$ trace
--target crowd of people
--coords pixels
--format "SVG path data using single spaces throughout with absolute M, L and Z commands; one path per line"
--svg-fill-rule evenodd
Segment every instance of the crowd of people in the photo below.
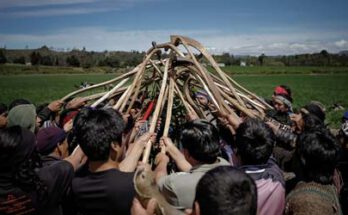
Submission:
M 77 97 L 65 103 L 59 100 L 36 107 L 27 99 L 17 99 L 7 105 L 0 103 L 0 214 L 48 214 L 52 215 L 137 214 L 142 215 L 161 214 L 248 214 L 252 215 L 311 214 L 348 214 L 348 111 L 343 115 L 341 128 L 336 130 L 329 129 L 325 123 L 325 107 L 318 102 L 311 102 L 297 110 L 292 107 L 293 100 L 291 89 L 283 85 L 275 87 L 273 97 L 267 102 L 275 108 L 267 112 L 264 120 L 247 117 L 237 111 L 238 118 L 235 114 L 224 114 L 211 109 L 210 98 L 203 90 L 195 93 L 196 101 L 200 104 L 206 119 L 201 119 L 190 112 L 175 136 L 161 137 L 155 133 L 146 132 L 147 120 L 134 120 L 142 114 L 142 103 L 138 102 L 126 116 L 111 108 L 92 108 L 87 106 L 85 99 Z M 160 194 L 150 196 L 145 200 L 136 190 L 136 172 L 140 169 L 151 170 L 155 192 Z M 158 141 L 163 149 L 154 155 L 152 166 L 140 162 L 144 149 L 149 141 L 154 142 Z

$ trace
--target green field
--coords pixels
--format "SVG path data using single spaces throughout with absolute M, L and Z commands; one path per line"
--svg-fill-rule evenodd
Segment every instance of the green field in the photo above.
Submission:
M 329 109 L 334 103 L 338 103 L 347 109 L 348 105 L 348 73 L 345 74 L 322 74 L 318 75 L 302 74 L 274 75 L 233 75 L 234 79 L 242 85 L 262 97 L 269 97 L 272 93 L 275 85 L 284 84 L 289 86 L 293 89 L 294 106 L 298 107 L 307 103 L 312 100 L 316 100 L 322 102 L 328 109 L 328 121 L 333 128 L 339 126 L 339 119 L 344 111 L 333 111 Z M 116 76 L 116 74 L 75 74 L 47 75 L 39 74 L 37 75 L 12 75 L 0 76 L 0 101 L 7 104 L 16 98 L 25 98 L 31 100 L 34 104 L 39 104 L 61 98 L 68 93 L 76 89 L 73 85 L 79 85 L 82 81 L 86 81 L 96 83 L 110 79 Z

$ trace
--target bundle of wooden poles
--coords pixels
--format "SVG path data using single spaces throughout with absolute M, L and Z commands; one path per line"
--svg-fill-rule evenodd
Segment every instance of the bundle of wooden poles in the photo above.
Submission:
M 112 104 L 113 108 L 124 114 L 129 113 L 136 101 L 146 94 L 152 94 L 152 101 L 146 107 L 144 102 L 141 113 L 138 117 L 144 119 L 148 119 L 150 123 L 149 132 L 155 132 L 160 115 L 165 115 L 163 135 L 167 137 L 171 122 L 175 117 L 174 104 L 181 106 L 188 112 L 195 114 L 201 118 L 205 117 L 202 110 L 194 96 L 193 91 L 204 90 L 208 95 L 212 104 L 217 111 L 226 114 L 232 114 L 236 117 L 240 117 L 235 112 L 241 113 L 246 116 L 263 118 L 265 111 L 271 107 L 256 95 L 244 88 L 229 76 L 222 71 L 214 59 L 200 43 L 192 39 L 182 36 L 174 35 L 169 42 L 161 44 L 152 43 L 152 47 L 147 52 L 142 62 L 130 71 L 111 80 L 78 90 L 69 94 L 61 99 L 65 101 L 72 97 L 80 96 L 86 92 L 112 85 L 112 89 L 105 92 L 102 92 L 84 97 L 89 101 L 88 105 L 95 107 L 102 105 L 108 105 Z M 148 163 L 151 148 L 153 143 L 149 142 L 143 155 L 143 162 Z M 111 104 L 111 99 L 116 102 Z

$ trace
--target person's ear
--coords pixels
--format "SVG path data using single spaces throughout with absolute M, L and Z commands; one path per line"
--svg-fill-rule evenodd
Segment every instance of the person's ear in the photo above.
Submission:
M 112 142 L 111 145 L 111 149 L 116 152 L 118 151 L 119 147 L 117 143 L 116 142 Z

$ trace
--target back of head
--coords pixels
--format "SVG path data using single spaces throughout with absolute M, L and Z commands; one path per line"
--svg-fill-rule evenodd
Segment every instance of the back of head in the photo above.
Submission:
M 271 156 L 273 150 L 274 144 L 274 136 L 272 132 L 268 126 L 264 122 L 260 121 L 262 120 L 249 118 L 243 122 L 236 131 L 236 141 L 237 153 L 240 157 L 243 165 L 254 165 L 265 164 Z
M 252 178 L 242 171 L 230 166 L 221 166 L 207 172 L 200 180 L 196 188 L 196 194 L 195 201 L 197 201 L 199 205 L 201 215 L 208 215 L 212 214 L 217 215 L 240 215 L 244 214 L 255 215 L 257 210 L 257 191 L 256 186 Z
M 214 163 L 220 153 L 219 142 L 219 134 L 217 128 L 211 123 L 204 120 L 197 120 L 191 121 L 183 125 L 183 129 L 180 136 L 180 142 L 184 148 L 188 150 L 189 154 L 196 160 L 203 163 Z
M 328 184 L 332 183 L 332 178 L 337 161 L 338 158 L 339 148 L 334 136 L 328 130 L 323 128 L 318 130 L 309 132 L 305 132 L 300 135 L 298 139 L 298 152 L 301 158 L 301 163 L 304 169 L 305 179 L 307 181 L 314 181 L 318 183 L 324 184 Z
M 21 126 L 23 128 L 28 129 L 33 132 L 35 131 L 36 123 L 36 110 L 34 105 L 30 104 L 22 104 L 14 107 L 9 111 L 8 116 L 8 124 L 7 126 L 9 127 L 17 125 Z
M 66 136 L 66 134 L 64 130 L 60 128 L 56 127 L 47 127 L 49 128 L 44 128 L 39 130 L 36 136 L 37 138 L 37 142 L 36 147 L 39 153 L 43 155 L 47 155 L 53 152 L 57 145 L 61 143 L 65 140 Z
M 125 124 L 120 113 L 113 109 L 95 109 L 85 108 L 80 111 L 76 117 L 74 121 L 74 131 L 76 139 L 83 151 L 87 156 L 89 160 L 94 161 L 106 161 L 109 157 L 110 150 L 110 146 L 112 142 L 122 145 L 122 133 L 124 129 Z
M 303 118 L 304 124 L 304 130 L 307 131 L 311 130 L 315 130 L 320 127 L 324 127 L 325 115 L 325 113 L 323 107 L 322 107 L 316 103 L 311 102 L 311 103 L 308 104 L 304 106 L 300 109 Z
M 10 104 L 8 108 L 10 110 L 15 107 L 19 105 L 28 104 L 32 104 L 31 102 L 25 99 L 16 99 L 14 100 L 10 103 Z

